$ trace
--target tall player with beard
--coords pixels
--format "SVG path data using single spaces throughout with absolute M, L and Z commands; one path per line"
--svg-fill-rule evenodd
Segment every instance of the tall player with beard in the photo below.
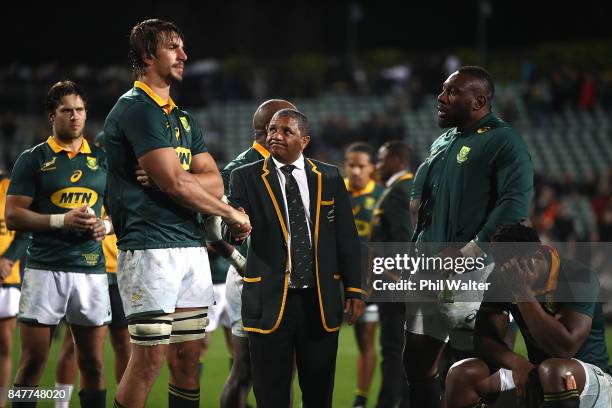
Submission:
M 438 121 L 441 128 L 452 128 L 443 133 L 432 145 L 427 167 L 416 229 L 413 237 L 417 251 L 428 256 L 477 258 L 487 256 L 481 247 L 488 242 L 498 226 L 505 223 L 518 223 L 526 218 L 533 190 L 533 167 L 526 145 L 516 131 L 491 111 L 494 85 L 489 73 L 481 67 L 465 66 L 451 74 L 444 83 L 438 98 Z M 441 391 L 437 370 L 438 362 L 450 335 L 456 347 L 467 352 L 472 350 L 472 337 L 475 313 L 479 306 L 478 302 L 450 302 L 450 298 L 442 299 L 442 303 L 435 300 L 419 303 L 407 303 L 404 365 L 410 386 L 410 406 L 435 408 L 441 405 Z M 490 263 L 484 270 L 470 272 L 472 279 L 484 279 L 493 267 Z
M 179 109 L 170 96 L 170 84 L 182 80 L 186 56 L 181 30 L 172 23 L 154 19 L 141 22 L 132 29 L 130 36 L 130 56 L 135 82 L 134 87 L 121 97 L 108 115 L 104 127 L 109 164 L 109 209 L 118 240 L 117 274 L 132 344 L 132 355 L 117 390 L 115 406 L 142 407 L 166 357 L 170 368 L 169 389 L 169 407 L 199 406 L 198 360 L 207 322 L 207 309 L 214 301 L 210 270 L 198 213 L 220 215 L 236 233 L 249 233 L 250 225 L 247 215 L 221 202 L 223 184 L 213 158 L 207 151 L 201 129 L 189 113 Z M 136 171 L 140 167 L 155 188 L 140 185 Z

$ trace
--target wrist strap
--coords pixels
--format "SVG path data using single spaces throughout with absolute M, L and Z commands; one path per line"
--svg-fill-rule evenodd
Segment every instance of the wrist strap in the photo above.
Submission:
M 65 214 L 51 214 L 50 217 L 50 228 L 53 229 L 61 229 L 65 226 L 64 225 Z

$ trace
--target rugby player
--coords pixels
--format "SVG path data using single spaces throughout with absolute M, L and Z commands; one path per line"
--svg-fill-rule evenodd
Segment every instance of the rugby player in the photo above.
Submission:
M 103 345 L 106 325 L 111 321 L 111 313 L 104 259 L 100 242 L 106 233 L 105 225 L 100 218 L 106 183 L 106 160 L 104 152 L 83 138 L 86 117 L 87 99 L 79 86 L 71 81 L 61 81 L 52 86 L 47 95 L 46 106 L 53 134 L 45 142 L 23 152 L 15 164 L 6 202 L 6 222 L 9 229 L 33 233 L 33 241 L 28 251 L 19 307 L 21 350 L 19 366 L 15 380 L 15 386 L 37 386 L 46 364 L 53 330 L 63 317 L 72 329 L 82 381 L 79 397 L 82 406 L 104 408 L 106 391 L 103 373 Z M 28 406 L 28 403 L 15 402 L 13 406 Z
M 609 365 L 609 356 L 605 340 L 605 326 L 601 303 L 598 303 L 599 282 L 596 274 L 586 266 L 569 259 L 561 258 L 555 248 L 542 245 L 536 231 L 519 223 L 500 226 L 493 238 L 493 253 L 498 268 L 488 277 L 492 285 L 486 293 L 476 318 L 475 343 L 480 357 L 461 361 L 452 367 L 446 381 L 446 408 L 484 407 L 485 400 L 491 407 L 584 408 L 607 408 L 612 406 L 612 369 Z M 509 314 L 514 317 L 525 340 L 529 358 L 518 355 L 503 342 L 510 325 Z
M 186 57 L 181 30 L 172 23 L 151 18 L 134 26 L 129 38 L 131 68 L 136 81 L 133 88 L 121 96 L 107 117 L 104 127 L 105 142 L 109 162 L 109 210 L 118 240 L 117 275 L 132 344 L 130 361 L 118 387 L 115 402 L 115 406 L 142 407 L 166 357 L 169 365 L 169 406 L 199 406 L 199 384 L 197 368 L 207 320 L 207 307 L 214 303 L 213 288 L 204 238 L 199 225 L 199 213 L 221 215 L 237 234 L 247 234 L 250 230 L 248 216 L 222 202 L 223 184 L 214 160 L 207 150 L 200 127 L 190 114 L 178 108 L 170 96 L 170 84 L 182 80 Z M 137 173 L 139 167 L 150 180 L 153 188 L 140 185 Z
M 374 159 L 374 151 L 367 143 L 358 142 L 348 146 L 345 152 L 344 168 L 345 178 L 345 184 L 348 191 L 353 214 L 360 242 L 367 242 L 372 230 L 372 218 L 374 208 L 383 191 L 383 187 L 375 182 L 373 178 L 375 170 Z M 373 303 L 368 303 L 364 312 L 354 327 L 355 338 L 358 346 L 358 353 L 356 365 L 357 381 L 353 407 L 366 407 L 368 395 L 376 365 L 375 337 L 378 318 L 378 306 Z

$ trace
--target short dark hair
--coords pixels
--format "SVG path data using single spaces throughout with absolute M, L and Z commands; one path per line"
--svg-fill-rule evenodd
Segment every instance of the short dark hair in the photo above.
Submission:
M 273 117 L 287 117 L 295 119 L 297 121 L 298 127 L 302 136 L 306 136 L 306 135 L 310 136 L 310 126 L 307 117 L 303 113 L 299 111 L 294 109 L 286 108 L 287 109 L 282 109 L 275 113 Z
M 477 79 L 482 82 L 483 88 L 487 93 L 487 98 L 491 101 L 495 94 L 495 88 L 493 80 L 489 72 L 483 68 L 478 66 L 463 66 L 458 69 L 459 73 L 470 76 Z
M 74 82 L 70 80 L 64 80 L 56 83 L 52 86 L 48 92 L 46 100 L 46 109 L 47 113 L 54 113 L 57 108 L 60 104 L 63 97 L 69 95 L 75 95 L 79 96 L 82 100 L 87 109 L 87 99 L 84 92 L 81 87 Z
M 364 142 L 356 142 L 351 144 L 346 148 L 345 152 L 345 156 L 353 152 L 363 153 L 367 154 L 371 163 L 375 163 L 375 154 L 374 150 L 371 145 Z
M 496 264 L 500 265 L 512 258 L 516 256 L 524 256 L 533 254 L 541 248 L 541 242 L 537 232 L 533 229 L 523 224 L 503 224 L 498 226 L 494 234 L 491 239 L 492 244 L 492 253 Z M 495 245 L 495 243 L 514 243 L 511 245 Z
M 183 34 L 179 28 L 174 23 L 158 19 L 149 19 L 139 23 L 132 28 L 129 38 L 129 52 L 128 56 L 131 70 L 135 80 L 143 75 L 147 65 L 144 61 L 143 56 L 150 57 L 155 55 L 158 47 L 161 40 L 165 40 L 175 35 L 184 40 Z
M 412 161 L 413 153 L 411 148 L 405 143 L 401 141 L 397 140 L 385 142 L 381 147 L 387 149 L 388 153 L 398 158 L 403 166 L 407 167 L 412 165 Z

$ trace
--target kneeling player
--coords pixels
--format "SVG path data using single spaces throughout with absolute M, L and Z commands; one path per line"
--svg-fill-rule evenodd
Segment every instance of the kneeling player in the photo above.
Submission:
M 506 407 L 518 406 L 520 399 L 529 407 L 553 408 L 588 407 L 604 408 L 612 406 L 612 379 L 605 339 L 605 330 L 601 304 L 597 302 L 599 287 L 597 276 L 585 266 L 571 260 L 561 259 L 555 249 L 541 245 L 536 231 L 519 224 L 501 226 L 493 238 L 494 242 L 514 242 L 511 250 L 498 244 L 493 252 L 499 268 L 489 277 L 492 284 L 478 312 L 476 325 L 475 346 L 485 360 L 467 358 L 452 367 L 447 378 L 446 408 L 481 407 L 485 403 Z M 502 340 L 509 326 L 509 312 L 516 319 L 527 346 L 529 360 L 509 349 Z M 510 288 L 509 303 L 494 303 L 490 300 L 501 300 L 504 288 Z

